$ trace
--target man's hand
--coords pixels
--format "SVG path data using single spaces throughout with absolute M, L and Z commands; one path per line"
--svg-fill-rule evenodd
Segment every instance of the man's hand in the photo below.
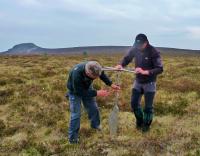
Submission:
M 106 90 L 105 90 L 101 89 L 103 90 L 98 90 L 97 92 L 97 96 L 103 97 L 107 97 L 109 94 L 110 93 Z
M 115 68 L 119 70 L 123 69 L 122 65 L 116 65 Z
M 113 84 L 112 83 L 111 88 L 117 91 L 119 91 L 121 89 L 120 86 L 116 85 L 117 84 Z
M 149 75 L 149 71 L 148 70 L 144 70 L 141 68 L 137 67 L 135 70 L 136 74 Z

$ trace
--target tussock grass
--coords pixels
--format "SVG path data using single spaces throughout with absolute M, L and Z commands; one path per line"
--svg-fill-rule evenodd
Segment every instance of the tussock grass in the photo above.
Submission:
M 69 121 L 69 101 L 65 98 L 66 88 L 66 82 L 68 73 L 73 66 L 81 61 L 90 60 L 96 60 L 105 66 L 115 66 L 119 61 L 122 55 L 109 56 L 103 55 L 93 56 L 51 56 L 45 55 L 43 56 L 0 56 L 0 143 L 0 151 L 1 155 L 96 155 L 107 155 L 111 156 L 132 155 L 138 156 L 143 155 L 200 155 L 200 120 L 200 67 L 199 56 L 163 55 L 164 65 L 164 73 L 159 76 L 157 84 L 157 92 L 155 100 L 155 116 L 150 133 L 144 134 L 135 129 L 135 119 L 133 114 L 130 110 L 130 98 L 134 75 L 127 73 L 121 73 L 121 84 L 122 90 L 120 96 L 120 106 L 118 136 L 110 138 L 108 124 L 108 117 L 114 104 L 114 99 L 115 95 L 111 94 L 109 98 L 98 98 L 97 100 L 101 114 L 102 132 L 98 132 L 91 130 L 87 115 L 83 109 L 82 114 L 80 134 L 80 145 L 69 145 L 67 139 L 67 133 Z M 99 80 L 95 80 L 94 88 L 99 89 L 103 88 L 110 89 Z M 111 72 L 107 73 L 115 83 L 115 74 Z M 133 65 L 128 66 L 133 68 Z

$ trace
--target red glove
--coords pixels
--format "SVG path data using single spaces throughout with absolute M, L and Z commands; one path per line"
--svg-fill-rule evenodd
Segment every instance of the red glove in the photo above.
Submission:
M 97 96 L 103 97 L 107 97 L 109 94 L 110 93 L 106 90 L 105 90 L 101 89 L 103 90 L 98 90 L 97 92 Z

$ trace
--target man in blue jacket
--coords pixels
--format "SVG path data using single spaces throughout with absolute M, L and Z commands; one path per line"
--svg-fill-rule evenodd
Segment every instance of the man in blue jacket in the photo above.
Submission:
M 137 129 L 142 129 L 144 133 L 145 132 L 149 130 L 151 124 L 153 119 L 153 102 L 156 90 L 156 81 L 157 75 L 163 72 L 163 66 L 160 54 L 152 45 L 150 45 L 146 35 L 144 34 L 138 34 L 135 39 L 135 42 L 133 46 L 129 51 L 123 58 L 119 65 L 116 66 L 117 69 L 121 69 L 129 64 L 133 59 L 133 57 L 135 61 L 135 65 L 136 79 L 133 86 L 131 100 L 131 107 L 133 112 L 134 112 L 136 119 L 136 125 Z M 145 106 L 144 111 L 141 107 L 141 98 L 144 93 L 145 102 Z
M 69 92 L 70 112 L 70 121 L 68 134 L 70 144 L 71 143 L 78 143 L 78 133 L 80 128 L 81 108 L 81 103 L 82 101 L 84 106 L 87 111 L 91 124 L 91 128 L 95 129 L 100 130 L 100 119 L 99 110 L 95 98 L 96 96 L 105 97 L 109 95 L 109 92 L 106 90 L 95 90 L 92 86 L 93 80 L 100 78 L 106 85 L 110 86 L 115 90 L 119 90 L 120 88 L 119 86 L 112 83 L 112 82 L 102 70 L 101 66 L 98 62 L 94 61 L 90 61 L 78 64 L 74 67 L 72 69 L 69 74 L 68 82 L 67 83 L 67 87 Z

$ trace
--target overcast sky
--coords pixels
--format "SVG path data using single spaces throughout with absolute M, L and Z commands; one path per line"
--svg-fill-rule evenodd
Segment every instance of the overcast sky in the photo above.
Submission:
M 135 37 L 139 33 L 146 33 L 152 45 L 164 47 L 171 47 L 195 49 L 200 49 L 200 0 L 156 0 L 152 1 L 148 0 L 0 0 L 0 51 L 4 51 L 16 44 L 29 42 L 33 42 L 39 46 L 48 48 L 84 46 L 109 45 L 132 45 Z

